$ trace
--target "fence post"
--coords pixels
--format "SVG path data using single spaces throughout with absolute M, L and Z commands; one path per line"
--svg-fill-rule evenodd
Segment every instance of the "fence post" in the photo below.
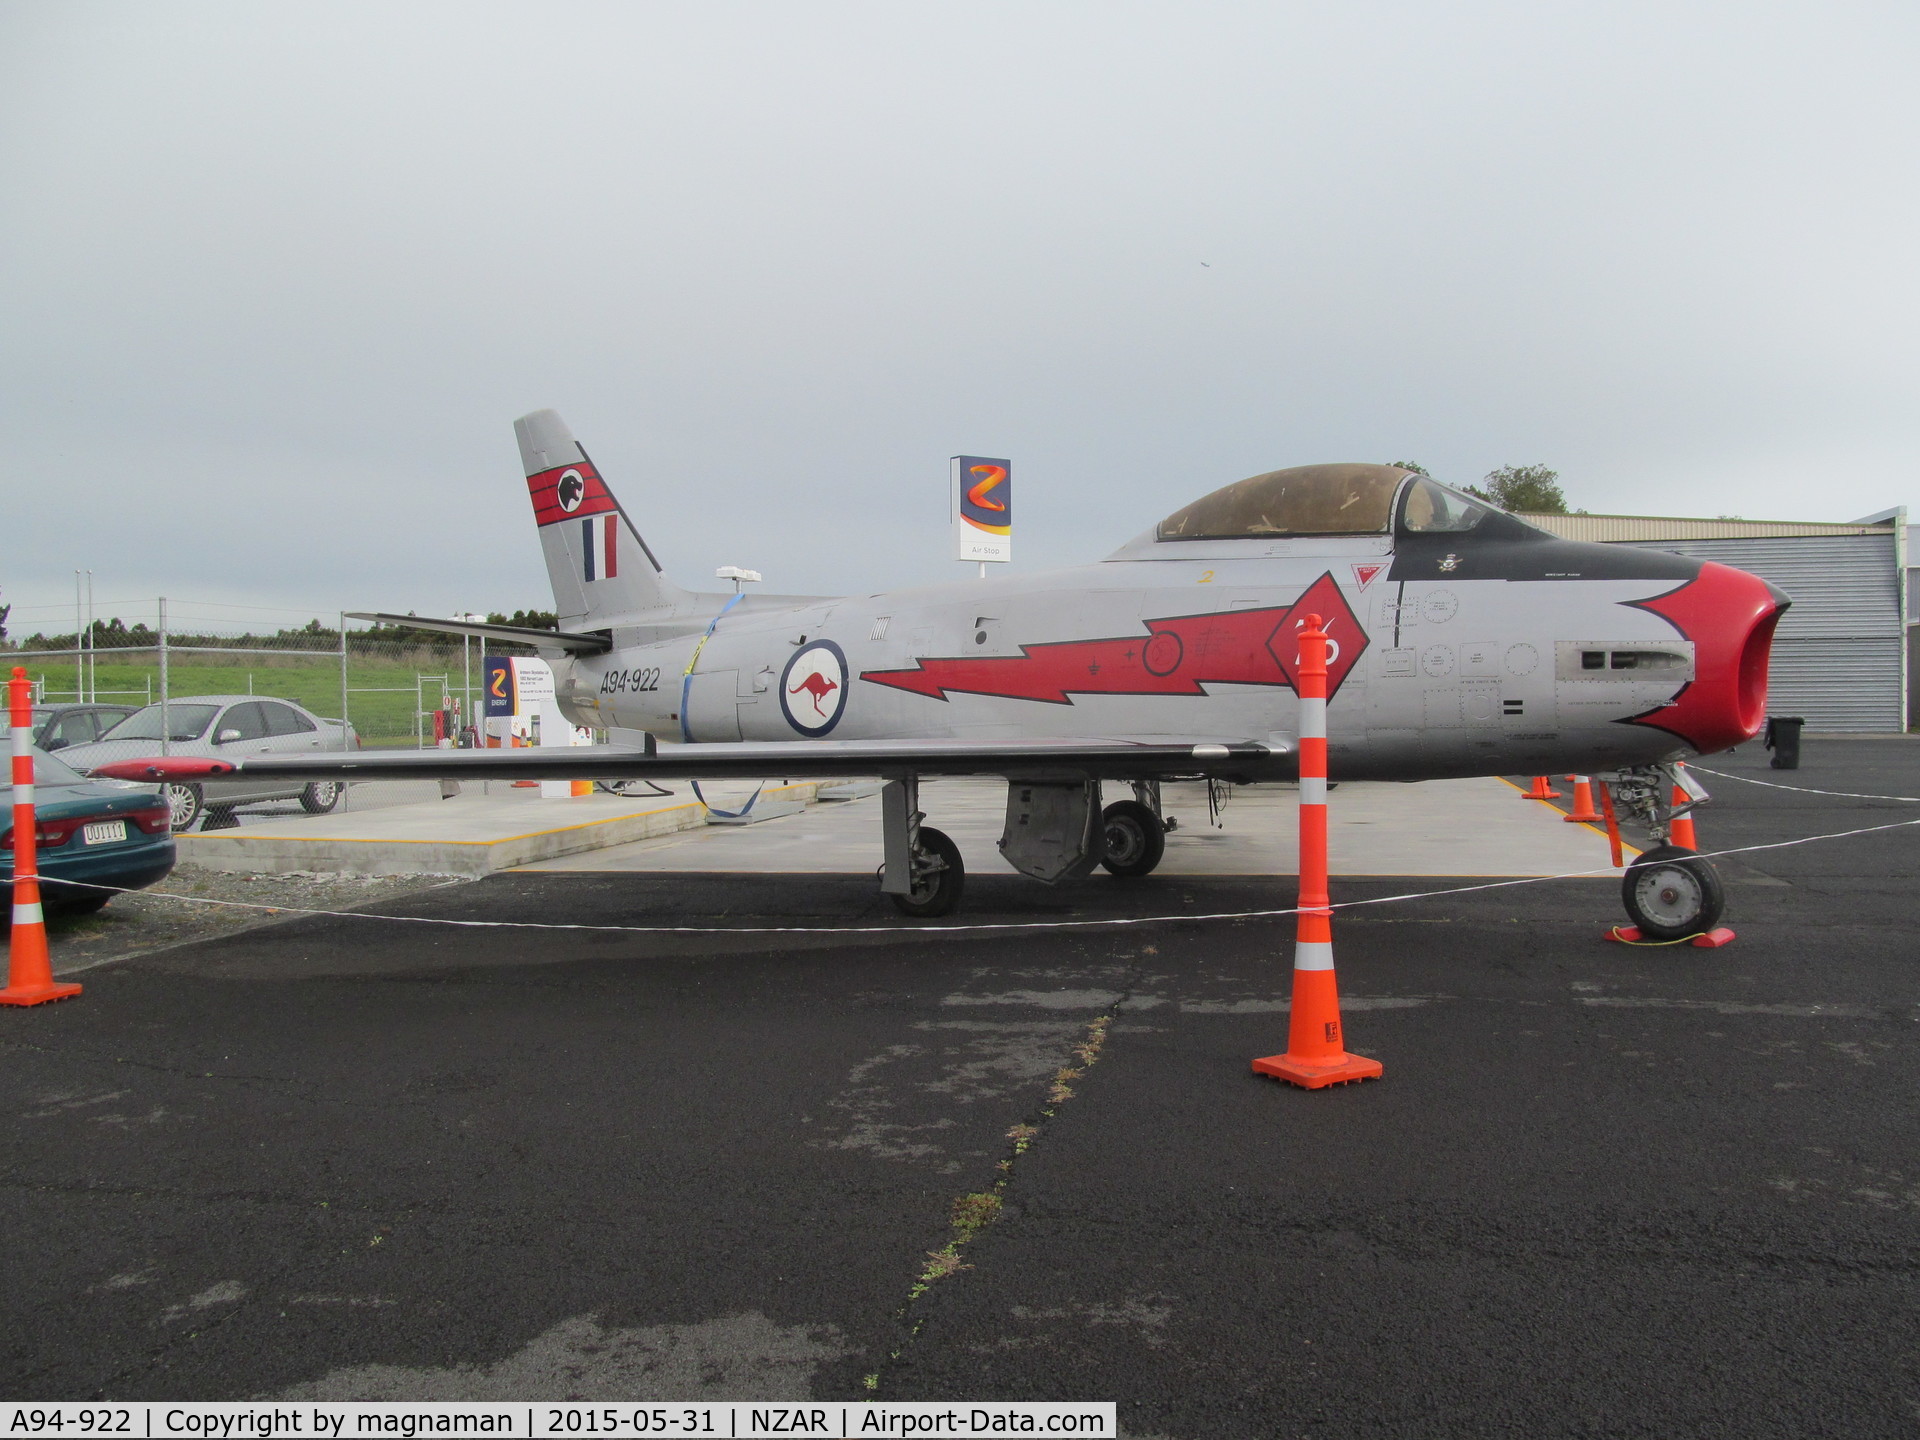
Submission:
M 86 682 L 85 645 L 86 633 L 82 599 L 82 587 L 81 572 L 77 567 L 74 571 L 75 582 L 76 637 L 75 646 L 76 677 L 75 682 L 75 700 L 81 702 L 86 700 Z
M 165 597 L 159 597 L 157 605 L 157 631 L 161 718 L 161 753 L 163 757 L 170 753 L 169 666 L 167 619 Z
M 341 747 L 343 751 L 348 749 L 348 732 L 350 721 L 348 714 L 349 693 L 348 684 L 348 654 L 344 612 L 340 612 L 339 618 Z

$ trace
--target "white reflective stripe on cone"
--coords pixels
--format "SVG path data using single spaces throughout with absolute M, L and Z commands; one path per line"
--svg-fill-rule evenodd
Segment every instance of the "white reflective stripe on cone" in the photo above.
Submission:
M 14 805 L 31 809 L 35 803 L 34 786 L 32 782 L 13 785 Z
M 44 924 L 43 906 L 39 901 L 30 903 L 15 903 L 12 908 L 12 922 L 15 926 Z
M 1326 738 L 1326 700 L 1317 698 L 1303 698 L 1300 702 L 1300 724 L 1299 733 L 1301 738 Z
M 1299 780 L 1299 803 L 1304 804 L 1326 805 L 1327 801 L 1327 781 L 1325 776 L 1301 776 Z
M 1294 968 L 1298 970 L 1334 970 L 1333 948 L 1330 942 L 1312 942 L 1296 941 Z

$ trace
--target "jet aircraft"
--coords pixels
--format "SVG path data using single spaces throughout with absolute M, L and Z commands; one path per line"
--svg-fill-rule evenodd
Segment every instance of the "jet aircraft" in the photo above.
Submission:
M 1626 908 L 1645 933 L 1667 939 L 1712 928 L 1722 901 L 1709 863 L 1666 843 L 1676 762 L 1749 740 L 1763 723 L 1771 637 L 1789 599 L 1750 573 L 1656 551 L 1565 541 L 1415 471 L 1379 464 L 1312 464 L 1244 478 L 1178 509 L 1102 561 L 1055 571 L 844 597 L 692 593 L 671 582 L 613 491 L 555 411 L 541 410 L 514 425 L 560 622 L 555 632 L 364 613 L 424 628 L 533 643 L 554 665 L 559 706 L 579 725 L 646 731 L 648 746 L 122 761 L 102 773 L 182 783 L 241 771 L 322 780 L 882 776 L 883 889 L 907 915 L 940 916 L 959 904 L 965 875 L 958 848 L 922 815 L 917 782 L 927 775 L 988 774 L 1009 783 L 1002 853 L 1022 873 L 1053 883 L 1100 866 L 1122 877 L 1150 873 L 1165 849 L 1159 785 L 1184 778 L 1253 783 L 1294 779 L 1297 747 L 1296 632 L 1310 613 L 1329 631 L 1329 763 L 1334 778 L 1396 780 L 1568 771 L 1601 776 L 1619 806 L 1662 842 L 1628 872 Z M 1130 787 L 1129 797 L 1103 805 L 1102 783 Z

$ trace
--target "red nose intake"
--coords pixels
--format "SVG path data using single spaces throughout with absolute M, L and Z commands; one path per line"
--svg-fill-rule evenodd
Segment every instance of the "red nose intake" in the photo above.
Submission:
M 1779 620 L 1791 601 L 1756 575 L 1712 562 L 1704 562 L 1698 577 L 1677 589 L 1648 600 L 1628 603 L 1661 616 L 1695 644 L 1695 678 L 1670 702 L 1631 721 L 1672 733 L 1703 754 L 1725 749 L 1755 737 L 1764 722 L 1771 641 Z
M 118 761 L 93 767 L 88 773 L 92 776 L 142 782 L 167 781 L 191 781 L 232 773 L 236 767 L 231 762 L 199 757 L 149 757 L 151 758 Z

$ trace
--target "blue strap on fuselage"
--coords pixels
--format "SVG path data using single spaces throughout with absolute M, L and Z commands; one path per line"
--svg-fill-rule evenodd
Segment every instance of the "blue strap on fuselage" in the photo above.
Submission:
M 684 743 L 694 743 L 689 720 L 689 705 L 691 685 L 696 665 L 704 646 L 714 633 L 720 621 L 744 596 L 737 592 L 718 612 L 695 647 L 683 674 L 679 718 Z M 712 814 L 724 819 L 742 818 L 750 812 L 764 789 L 764 779 L 745 806 L 738 811 L 731 812 L 719 809 L 706 800 L 697 781 L 692 782 L 691 788 L 696 797 Z

